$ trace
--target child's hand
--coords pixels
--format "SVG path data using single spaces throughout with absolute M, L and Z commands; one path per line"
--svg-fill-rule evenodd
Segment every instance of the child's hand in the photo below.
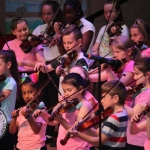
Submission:
M 70 137 L 72 138 L 77 137 L 78 131 L 72 128 L 71 127 L 68 131 L 70 134 L 71 132 Z
M 33 112 L 33 115 L 36 119 L 36 117 L 41 116 L 45 113 L 46 113 L 45 110 L 38 109 Z
M 139 119 L 139 115 L 140 113 L 136 114 L 135 114 L 131 117 L 131 121 L 132 123 L 135 122 L 139 121 L 140 117 Z
M 64 77 L 63 73 L 64 75 L 64 69 L 60 67 L 60 64 L 56 69 L 55 71 L 58 76 L 59 76 L 63 75 Z
M 18 109 L 11 112 L 12 117 L 18 118 L 17 117 L 19 116 L 19 112 L 21 108 L 18 108 Z
M 35 64 L 34 71 L 42 71 L 43 73 L 48 72 L 48 68 L 47 65 L 43 64 L 45 63 L 38 62 Z

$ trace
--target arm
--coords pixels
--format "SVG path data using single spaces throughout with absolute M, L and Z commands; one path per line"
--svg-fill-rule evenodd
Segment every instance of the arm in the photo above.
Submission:
M 147 130 L 147 134 L 149 141 L 150 139 L 150 112 L 147 112 L 146 116 L 147 124 L 146 123 Z
M 83 45 L 82 46 L 82 50 L 85 54 L 86 53 L 89 47 L 94 33 L 92 32 L 94 31 L 89 31 L 85 32 L 82 36 Z
M 0 96 L 4 95 L 4 96 L 0 101 L 1 102 L 3 102 L 6 98 L 10 96 L 12 92 L 12 90 L 6 89 L 0 92 Z
M 132 134 L 136 134 L 142 131 L 146 130 L 146 120 L 142 122 L 138 123 L 135 122 L 139 119 L 139 118 L 138 114 L 135 114 L 131 119 L 129 127 L 130 127 L 130 133 Z

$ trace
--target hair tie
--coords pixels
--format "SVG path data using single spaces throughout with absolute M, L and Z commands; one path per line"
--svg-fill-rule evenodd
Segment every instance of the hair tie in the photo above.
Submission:
M 28 73 L 23 73 L 21 76 L 21 83 L 24 82 L 26 78 L 29 78 L 33 83 L 37 83 L 39 79 L 39 72 L 35 73 L 33 73 L 29 75 L 26 74 Z

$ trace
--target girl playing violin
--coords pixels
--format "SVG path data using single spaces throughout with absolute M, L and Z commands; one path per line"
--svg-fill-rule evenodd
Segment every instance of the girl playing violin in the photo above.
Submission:
M 101 88 L 102 94 L 103 97 L 109 90 L 110 89 L 115 86 L 116 84 L 115 88 L 110 91 L 106 96 L 102 98 L 101 103 L 105 111 L 108 107 L 111 107 L 113 109 L 113 113 L 105 120 L 107 121 L 102 122 L 101 135 L 99 135 L 99 129 L 97 129 L 97 137 L 93 137 L 89 135 L 87 135 L 78 131 L 75 131 L 72 129 L 68 131 L 74 135 L 72 136 L 75 136 L 87 141 L 92 144 L 96 146 L 100 146 L 100 149 L 105 150 L 113 150 L 120 149 L 125 150 L 126 146 L 126 130 L 128 118 L 126 109 L 124 107 L 124 102 L 126 98 L 127 94 L 126 90 L 124 86 L 121 82 L 116 85 L 117 79 L 113 81 L 109 81 L 104 83 Z M 101 140 L 101 146 L 100 143 L 100 138 Z M 101 136 L 101 138 L 98 137 Z
M 112 55 L 111 50 L 109 44 L 110 46 L 110 38 L 112 38 L 119 35 L 128 36 L 129 34 L 128 28 L 124 23 L 120 6 L 119 1 L 110 0 L 106 0 L 103 6 L 104 13 L 104 17 L 106 21 L 108 24 L 102 27 L 99 32 L 95 43 L 92 50 L 93 54 L 99 54 L 101 56 L 112 57 Z M 111 32 L 108 32 L 109 31 Z
M 83 11 L 81 5 L 81 1 L 79 0 L 66 0 L 66 1 L 63 7 L 64 17 L 65 17 L 67 22 L 70 24 L 76 24 L 80 27 L 81 25 L 82 40 L 83 44 L 82 45 L 82 52 L 86 53 L 87 52 L 91 52 L 92 47 L 94 43 L 95 33 L 95 28 L 91 22 L 87 21 L 84 17 Z
M 84 96 L 85 92 L 83 89 L 87 87 L 87 83 L 86 82 L 79 74 L 73 73 L 68 73 L 64 78 L 62 82 L 62 87 L 64 91 L 64 97 L 66 97 L 68 101 L 72 100 L 77 98 L 79 102 L 77 106 L 73 108 L 71 108 L 66 112 L 61 115 L 63 116 L 57 115 L 60 113 L 56 111 L 62 104 L 59 103 L 53 110 L 53 114 L 55 111 L 54 120 L 49 122 L 48 119 L 51 116 L 45 111 L 37 110 L 33 113 L 36 115 L 40 114 L 46 122 L 50 125 L 55 125 L 59 123 L 60 123 L 57 140 L 57 149 L 60 150 L 64 149 L 67 150 L 72 150 L 81 149 L 88 150 L 89 148 L 89 147 L 88 143 L 78 138 L 70 139 L 69 140 L 66 145 L 63 145 L 63 147 L 60 143 L 60 140 L 63 139 L 67 132 L 66 130 L 67 130 L 77 121 L 81 120 L 86 113 L 88 113 L 91 108 L 91 107 L 90 103 L 86 100 Z M 67 98 L 68 96 L 72 96 L 68 98 Z M 73 95 L 71 94 L 76 93 Z
M 150 57 L 150 53 L 149 50 L 150 52 L 149 46 L 150 48 L 150 27 L 148 23 L 141 19 L 136 19 L 133 25 L 131 26 L 130 31 L 131 39 L 134 41 L 141 51 L 142 58 L 143 57 Z
M 38 97 L 39 95 L 36 96 L 35 99 L 36 102 L 31 103 L 28 109 L 28 104 L 32 99 L 37 92 L 38 88 L 39 90 L 38 84 L 33 82 L 29 76 L 22 78 L 22 82 L 20 86 L 23 99 L 27 105 L 23 107 L 16 110 L 12 111 L 12 119 L 10 123 L 9 130 L 12 135 L 18 131 L 18 142 L 16 147 L 19 149 L 33 150 L 35 149 L 46 150 L 45 142 L 46 138 L 45 134 L 46 130 L 46 126 L 47 126 L 43 119 L 41 117 L 37 117 L 37 118 L 32 117 L 32 114 L 28 113 L 31 109 L 34 109 L 32 104 L 38 104 Z
M 29 34 L 29 29 L 27 21 L 23 18 L 17 17 L 18 18 L 14 18 L 11 22 L 11 28 L 12 32 L 16 37 L 17 38 L 13 40 L 8 42 L 10 49 L 11 49 L 15 52 L 18 64 L 19 73 L 20 72 L 29 72 L 29 73 L 34 71 L 33 69 L 36 63 L 40 62 L 45 63 L 45 62 L 43 54 L 43 50 L 40 44 L 39 46 L 38 46 L 29 50 L 30 51 L 23 51 L 20 47 L 20 46 L 23 41 L 23 40 L 27 39 L 27 38 Z M 4 50 L 8 50 L 7 44 L 5 44 L 3 48 Z
M 139 58 L 140 58 L 140 52 L 138 48 L 136 47 L 134 43 L 129 37 L 125 36 L 116 36 L 111 44 L 112 51 L 114 59 L 119 60 L 124 60 L 125 58 L 125 64 L 124 62 L 119 71 L 119 68 L 118 71 L 114 72 L 113 71 L 110 67 L 108 67 L 104 70 L 106 71 L 101 72 L 101 80 L 103 81 L 108 80 L 112 80 L 117 79 L 121 77 L 120 81 L 123 82 L 124 85 L 128 85 L 129 84 L 133 81 L 134 73 L 133 67 L 134 63 L 134 59 L 135 60 Z M 95 75 L 91 75 L 89 76 L 91 81 L 95 81 L 95 83 L 98 79 L 98 75 L 97 74 Z M 122 77 L 120 76 L 124 74 L 126 75 Z
M 0 149 L 2 150 L 6 149 L 8 150 L 12 150 L 14 147 L 13 139 L 13 135 L 10 134 L 8 129 L 12 118 L 11 117 L 11 112 L 14 110 L 15 106 L 17 91 L 17 86 L 20 81 L 18 80 L 20 79 L 19 76 L 17 63 L 16 58 L 14 51 L 10 50 L 6 51 L 4 50 L 0 50 L 0 75 L 4 75 L 6 79 L 2 82 L 0 84 L 0 98 L 3 94 L 4 96 L 0 101 L 0 109 L 2 110 L 6 117 L 7 121 L 7 129 L 5 134 L 0 140 Z M 2 124 L 4 122 L 1 122 L 1 126 Z
M 129 118 L 130 117 L 131 117 L 135 114 L 141 113 L 143 108 L 143 104 L 150 105 L 150 99 L 149 101 L 150 93 L 150 73 L 149 75 L 150 67 L 150 58 L 146 57 L 144 58 L 142 58 L 136 61 L 135 60 L 134 69 L 134 79 L 137 80 L 136 83 L 137 85 L 142 83 L 145 84 L 145 88 L 142 89 L 141 93 L 138 94 L 133 101 L 132 108 L 130 108 Z M 147 134 L 145 130 L 134 135 L 131 135 L 130 132 L 130 128 L 128 125 L 127 134 L 127 150 L 135 149 L 144 150 L 144 143 L 147 137 Z M 144 118 L 139 122 L 141 123 L 146 119 Z M 129 110 L 128 108 L 125 109 Z

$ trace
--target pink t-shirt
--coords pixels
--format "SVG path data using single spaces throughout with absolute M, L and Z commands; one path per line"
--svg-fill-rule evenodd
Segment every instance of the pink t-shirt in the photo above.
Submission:
M 36 57 L 36 53 L 39 51 L 43 51 L 43 49 L 41 45 L 38 46 L 34 48 L 32 48 L 32 50 L 28 53 L 23 52 L 23 50 L 19 47 L 22 42 L 17 39 L 15 39 L 13 40 L 8 42 L 8 44 L 11 50 L 13 50 L 15 52 L 17 61 L 23 60 L 26 61 L 30 61 L 32 62 L 37 61 Z M 20 72 L 29 71 L 27 72 L 33 71 L 33 67 L 23 66 L 18 66 L 19 73 Z M 7 44 L 5 44 L 3 48 L 3 50 L 8 50 Z
M 147 132 L 146 130 L 134 135 L 130 134 L 129 125 L 128 123 L 127 134 L 127 143 L 133 145 L 140 146 L 144 147 L 144 143 L 147 138 Z M 135 97 L 135 100 L 133 104 L 133 107 L 137 104 L 143 105 L 144 104 L 150 105 L 150 98 L 149 100 L 150 96 L 150 89 L 145 89 L 147 90 L 142 91 L 140 94 Z M 145 120 L 147 119 L 144 117 L 143 117 L 141 121 L 140 122 L 140 123 L 144 121 Z
M 40 148 L 44 146 L 45 144 L 46 137 L 45 134 L 47 125 L 44 120 L 40 117 L 35 118 L 33 117 L 35 122 L 39 122 L 43 124 L 42 125 L 40 132 L 37 134 L 34 133 L 29 124 L 27 120 L 26 118 L 25 120 L 25 117 L 21 115 L 21 112 L 19 112 L 19 117 L 17 118 L 18 128 L 18 139 L 17 148 L 21 150 L 34 150 L 36 148 Z
M 146 150 L 150 150 L 150 140 L 147 139 L 144 144 L 144 149 Z
M 76 138 L 71 138 L 68 140 L 66 145 L 62 145 L 60 144 L 60 140 L 65 138 L 67 132 L 65 128 L 61 125 L 60 125 L 58 133 L 57 142 L 57 150 L 89 150 L 89 144 L 85 141 L 82 140 L 82 139 L 75 137 Z M 77 116 L 78 111 L 76 109 L 76 111 L 68 113 L 69 112 L 63 113 L 62 117 L 63 115 L 63 117 L 68 123 L 73 124 L 74 124 Z
M 148 57 L 150 57 L 150 48 L 144 50 L 140 53 L 143 55 L 144 55 Z

